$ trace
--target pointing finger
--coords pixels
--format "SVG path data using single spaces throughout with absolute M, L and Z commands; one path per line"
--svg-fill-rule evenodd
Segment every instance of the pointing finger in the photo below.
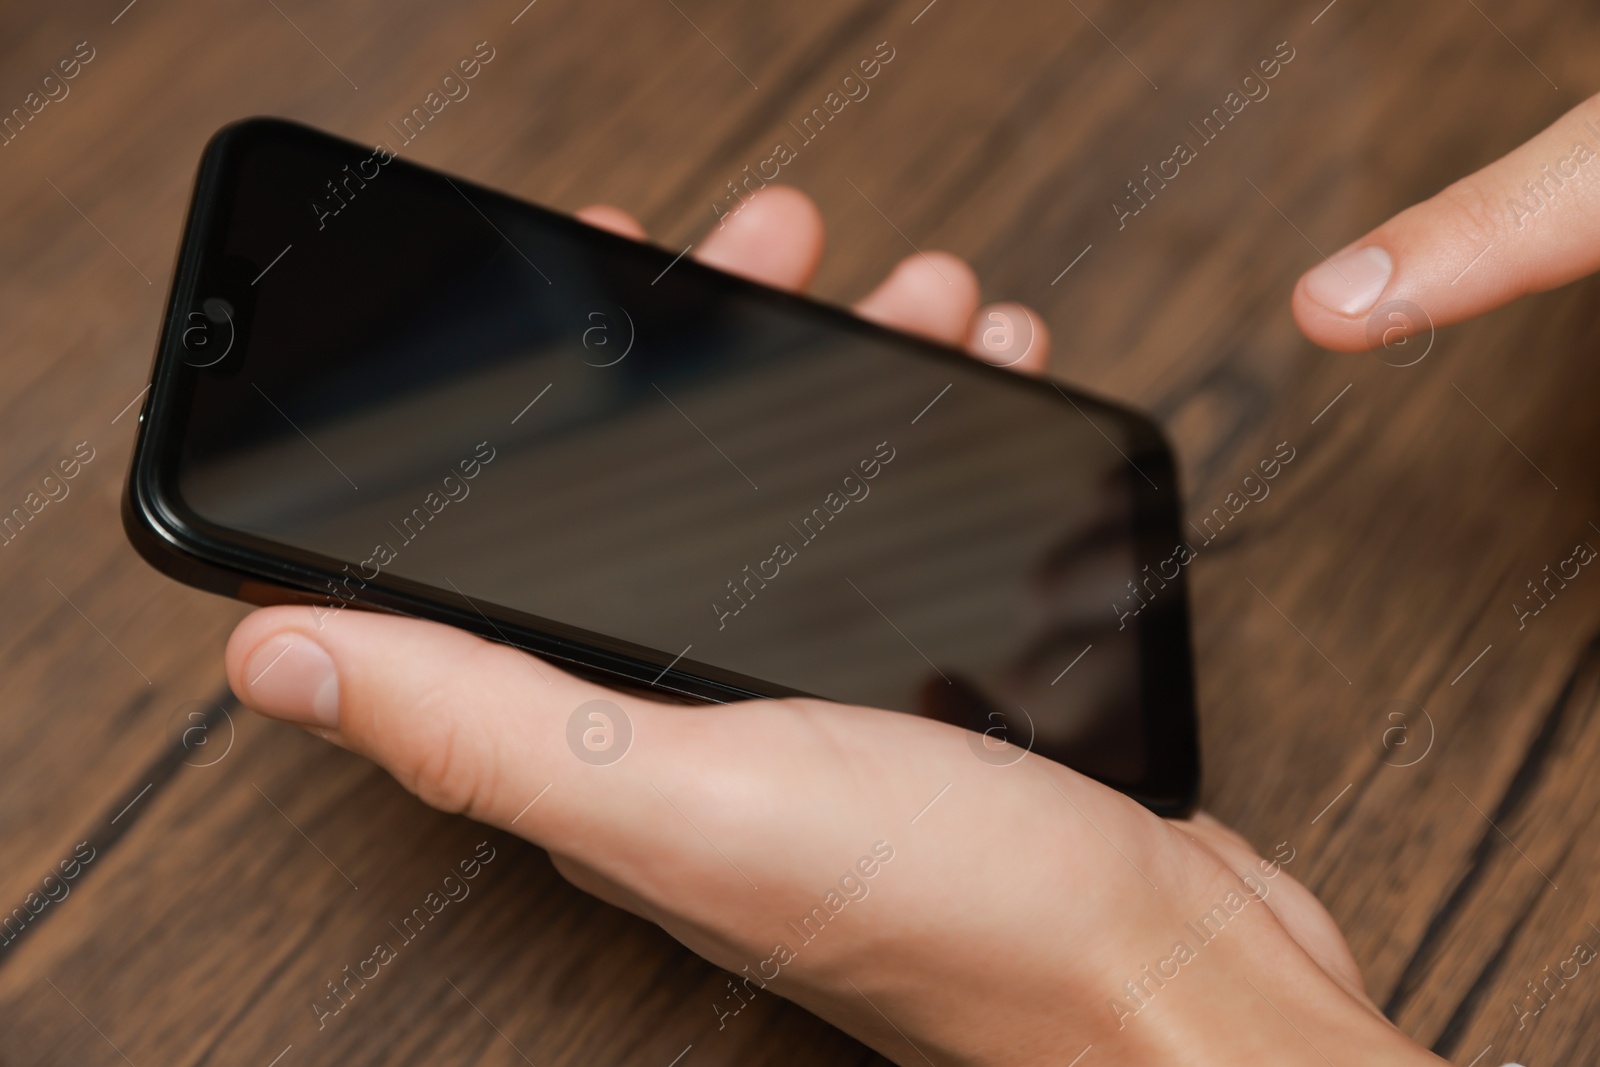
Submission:
M 1366 323 L 1372 312 L 1394 301 L 1408 301 L 1424 309 L 1408 332 L 1455 323 L 1487 312 L 1527 294 L 1555 288 L 1600 269 L 1600 96 L 1574 109 L 1528 143 L 1421 204 L 1408 209 L 1302 276 L 1292 297 L 1295 318 L 1308 338 L 1328 348 L 1356 352 L 1376 345 Z

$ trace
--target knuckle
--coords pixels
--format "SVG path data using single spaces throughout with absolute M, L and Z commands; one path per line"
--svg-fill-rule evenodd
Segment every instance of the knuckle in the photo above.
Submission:
M 411 769 L 406 786 L 429 806 L 453 813 L 460 813 L 466 809 L 476 787 L 460 757 L 460 730 L 452 723 L 440 728 L 418 754 L 417 762 Z
M 1506 206 L 1504 193 L 1487 188 L 1484 183 L 1470 179 L 1464 179 L 1453 184 L 1438 194 L 1436 201 L 1449 225 L 1462 238 L 1481 243 L 1491 240 L 1506 228 Z
M 407 753 L 408 757 L 397 770 L 397 776 L 406 788 L 431 807 L 454 814 L 473 816 L 488 810 L 493 798 L 496 777 L 493 745 L 485 744 L 479 728 L 448 693 L 436 690 L 418 696 L 411 713 L 424 728 L 416 731 L 416 746 Z

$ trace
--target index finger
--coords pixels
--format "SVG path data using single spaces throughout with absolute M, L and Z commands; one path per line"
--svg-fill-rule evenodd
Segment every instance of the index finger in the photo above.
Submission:
M 1556 288 L 1600 269 L 1600 95 L 1579 105 L 1526 144 L 1426 201 L 1409 208 L 1303 275 L 1291 301 L 1296 321 L 1309 340 L 1339 351 L 1362 351 L 1378 344 L 1367 325 L 1374 312 L 1407 300 L 1424 310 L 1406 332 L 1456 323 L 1491 311 L 1524 295 Z

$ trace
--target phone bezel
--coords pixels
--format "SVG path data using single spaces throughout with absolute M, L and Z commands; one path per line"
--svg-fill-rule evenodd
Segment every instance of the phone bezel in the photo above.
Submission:
M 367 153 L 363 146 L 281 119 L 255 118 L 225 126 L 204 149 L 162 323 L 123 503 L 124 525 L 134 546 L 154 567 L 186 584 L 259 605 L 285 603 L 330 606 L 328 586 L 348 563 L 215 525 L 194 514 L 176 493 L 176 475 L 189 395 L 202 370 L 184 360 L 180 343 L 188 312 L 196 305 L 207 262 L 217 261 L 222 235 L 216 221 L 230 207 L 229 169 L 248 142 L 265 137 L 309 138 L 337 149 Z M 717 667 L 485 602 L 466 602 L 451 592 L 382 572 L 363 586 L 353 605 L 443 622 L 551 659 L 584 676 L 665 699 L 720 702 L 810 694 Z M 1146 773 L 1140 783 L 1106 782 L 1161 814 L 1179 814 L 1192 808 L 1199 789 L 1199 759 L 1186 583 L 1181 572 L 1140 615 L 1140 676 Z M 1181 506 L 1171 449 L 1158 425 L 1132 410 L 1053 382 L 977 365 L 1016 389 L 1041 391 L 1057 401 L 1111 416 L 1132 430 L 1128 459 L 1145 477 L 1134 484 L 1138 559 L 1164 559 L 1181 543 Z M 674 269 L 708 273 L 761 299 L 801 306 L 844 330 L 890 339 L 929 358 L 957 362 L 969 373 L 976 367 L 971 357 L 954 349 L 874 324 L 844 309 L 771 288 L 684 258 Z M 676 253 L 620 236 L 452 175 L 447 179 L 477 199 L 536 214 L 542 222 L 578 232 L 591 242 L 655 254 L 664 268 Z M 440 178 L 444 173 L 397 158 L 386 165 Z

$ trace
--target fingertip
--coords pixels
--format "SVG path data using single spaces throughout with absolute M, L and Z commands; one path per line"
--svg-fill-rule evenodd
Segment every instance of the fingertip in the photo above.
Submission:
M 1353 323 L 1328 311 L 1305 294 L 1303 278 L 1296 286 L 1291 299 L 1291 312 L 1295 322 L 1304 337 L 1318 347 L 1337 352 L 1359 352 L 1365 349 L 1364 333 L 1355 329 Z
M 1048 365 L 1051 342 L 1049 330 L 1041 316 L 1025 305 L 1012 302 L 984 305 L 970 320 L 966 345 L 972 355 L 995 366 L 1033 375 L 1041 374 Z
M 575 217 L 588 224 L 621 236 L 637 240 L 646 240 L 648 231 L 629 213 L 612 205 L 602 204 L 588 205 L 575 213 Z
M 855 305 L 858 314 L 881 324 L 949 344 L 963 344 L 967 338 L 969 324 L 978 305 L 980 290 L 976 274 L 964 260 L 950 252 L 916 252 L 902 260 L 882 283 Z
M 1398 272 L 1396 258 L 1390 250 L 1369 240 L 1343 250 L 1307 271 L 1298 279 L 1291 298 L 1291 309 L 1297 325 L 1308 339 L 1321 346 L 1335 351 L 1360 352 L 1373 346 L 1367 335 L 1369 321 L 1375 309 L 1380 307 Z
M 249 704 L 249 689 L 244 668 L 250 657 L 263 643 L 274 636 L 294 627 L 296 622 L 304 619 L 309 609 L 286 606 L 257 608 L 237 623 L 226 644 L 224 658 L 225 673 L 231 689 L 241 703 Z
M 693 255 L 700 262 L 780 289 L 801 290 L 808 284 L 819 263 L 824 245 L 824 223 L 819 209 L 809 196 L 788 185 L 767 185 L 720 216 L 718 224 L 699 244 Z
M 308 632 L 315 621 L 309 608 L 277 607 L 259 610 L 241 622 L 230 637 L 225 654 L 226 673 L 232 690 L 241 703 L 269 717 L 309 727 L 332 729 L 339 725 L 339 671 L 329 651 Z

